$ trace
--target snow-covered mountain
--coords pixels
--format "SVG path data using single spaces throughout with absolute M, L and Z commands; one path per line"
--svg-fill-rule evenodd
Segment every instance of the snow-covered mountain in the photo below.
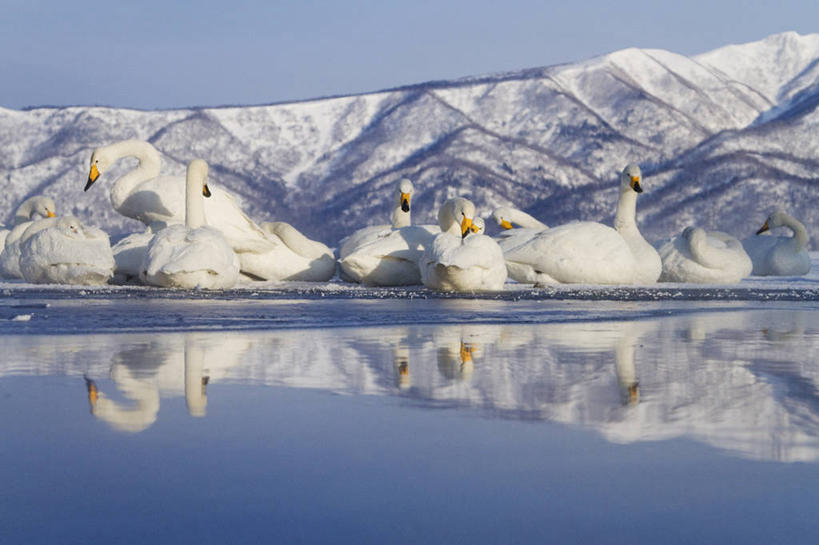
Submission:
M 612 220 L 618 172 L 629 162 L 638 162 L 645 172 L 645 191 L 638 204 L 639 223 L 648 240 L 664 238 L 692 223 L 745 236 L 758 229 L 772 207 L 781 204 L 815 233 L 819 219 L 819 36 L 784 33 L 754 43 L 727 46 L 693 58 L 654 49 L 628 49 L 582 62 L 495 75 L 424 84 L 361 95 L 264 106 L 206 108 L 160 111 L 140 111 L 98 107 L 35 108 L 23 111 L 0 109 L 0 221 L 8 221 L 17 203 L 33 193 L 50 193 L 68 211 L 115 234 L 140 229 L 140 224 L 117 215 L 107 199 L 111 182 L 136 163 L 123 160 L 86 193 L 82 193 L 93 148 L 129 137 L 150 140 L 162 153 L 165 173 L 183 175 L 186 162 L 198 156 L 211 163 L 211 179 L 240 195 L 249 214 L 259 221 L 274 219 L 289 221 L 312 236 L 331 244 L 361 225 L 387 222 L 391 188 L 404 175 L 416 182 L 415 222 L 434 222 L 436 209 L 448 196 L 463 195 L 475 201 L 483 215 L 499 205 L 516 205 L 552 225 L 576 219 Z

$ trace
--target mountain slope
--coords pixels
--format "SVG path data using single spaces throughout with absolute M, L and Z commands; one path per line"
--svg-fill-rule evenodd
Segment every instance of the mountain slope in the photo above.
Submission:
M 772 206 L 781 204 L 806 223 L 811 233 L 819 223 L 817 108 L 819 100 L 819 36 L 784 33 L 754 43 L 729 46 L 691 58 L 660 50 L 628 49 L 578 63 L 415 86 L 362 95 L 267 106 L 141 111 L 96 107 L 42 108 L 20 111 L 0 109 L 0 211 L 0 220 L 9 220 L 16 204 L 34 192 L 54 195 L 62 209 L 117 234 L 141 228 L 138 223 L 118 215 L 107 200 L 108 185 L 136 163 L 123 160 L 86 193 L 82 192 L 92 149 L 127 137 L 149 140 L 162 152 L 165 173 L 183 175 L 186 162 L 198 156 L 211 163 L 212 183 L 225 185 L 242 199 L 249 214 L 259 221 L 277 219 L 291 222 L 311 236 L 332 244 L 361 225 L 387 222 L 391 186 L 403 175 L 416 182 L 415 222 L 434 222 L 437 208 L 448 196 L 463 195 L 474 200 L 483 214 L 500 205 L 518 205 L 551 225 L 576 219 L 610 220 L 614 211 L 616 175 L 627 162 L 639 162 L 646 173 L 646 191 L 638 205 L 640 225 L 649 240 L 665 238 L 691 222 L 743 235 L 754 231 Z

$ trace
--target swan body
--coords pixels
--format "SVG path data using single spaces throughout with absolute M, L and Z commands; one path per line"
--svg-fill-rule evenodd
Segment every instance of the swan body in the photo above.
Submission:
M 289 223 L 282 222 L 265 222 L 260 226 L 266 234 L 267 248 L 263 251 L 240 254 L 244 271 L 247 264 L 247 271 L 254 276 L 267 280 L 291 280 L 320 282 L 329 280 L 335 273 L 335 259 L 332 250 L 323 243 L 309 239 Z
M 769 216 L 757 235 L 744 239 L 742 243 L 753 264 L 752 274 L 759 276 L 800 276 L 809 273 L 811 268 L 811 263 L 807 248 L 809 237 L 803 224 L 783 211 L 778 209 Z M 776 227 L 787 227 L 793 232 L 793 236 L 760 235 Z
M 596 222 L 574 222 L 542 231 L 526 242 L 508 249 L 504 252 L 510 277 L 520 282 L 541 284 L 562 283 L 620 284 L 646 284 L 656 282 L 662 270 L 662 263 L 657 252 L 641 235 L 635 221 L 637 194 L 642 192 L 641 181 L 642 175 L 638 165 L 630 164 L 622 172 L 620 178 L 620 191 L 614 228 Z
M 16 210 L 12 223 L 12 229 L 0 229 L 0 276 L 8 278 L 22 278 L 19 268 L 19 258 L 20 254 L 19 239 L 31 223 L 36 220 L 55 217 L 56 205 L 51 198 L 44 196 L 36 196 L 25 200 Z M 3 257 L 7 240 L 10 246 L 8 253 Z M 11 235 L 13 230 L 15 234 Z
M 206 183 L 208 169 L 207 162 L 197 158 L 188 165 L 186 179 L 186 225 L 173 224 L 159 231 L 149 244 L 143 261 L 141 278 L 146 283 L 163 287 L 214 289 L 226 289 L 235 286 L 239 276 L 239 259 L 220 231 L 207 225 L 203 197 L 211 194 Z
M 681 234 L 660 247 L 659 252 L 662 262 L 662 271 L 659 281 L 664 282 L 712 283 L 719 284 L 735 283 L 751 274 L 752 264 L 740 241 L 730 235 L 716 231 L 707 232 L 701 228 L 687 227 Z
M 113 275 L 114 262 L 108 237 L 103 231 L 97 228 L 83 226 L 78 219 L 71 215 L 58 218 L 48 218 L 36 221 L 28 227 L 19 242 L 20 249 L 19 266 L 21 275 L 26 281 L 34 283 L 47 283 L 93 285 L 105 284 Z
M 385 232 L 378 238 L 360 246 L 339 261 L 342 277 L 365 285 L 384 286 L 417 285 L 422 283 L 418 262 L 433 239 L 440 231 L 427 226 L 407 226 Z
M 133 233 L 123 238 L 112 246 L 112 251 L 115 262 L 115 281 L 121 283 L 139 279 L 142 266 L 148 246 L 156 234 L 149 228 L 142 232 Z
M 431 289 L 465 292 L 501 290 L 506 279 L 507 273 L 502 251 L 496 242 L 484 234 L 470 233 L 475 212 L 474 204 L 466 199 L 457 198 L 446 201 L 439 211 L 439 225 L 442 231 L 434 237 L 431 244 L 424 252 L 419 262 L 419 267 L 423 284 Z
M 341 240 L 339 250 L 339 259 L 343 259 L 355 251 L 360 247 L 385 236 L 393 230 L 411 225 L 411 200 L 414 193 L 414 187 L 410 179 L 404 178 L 399 181 L 394 192 L 393 206 L 391 216 L 391 225 L 383 225 L 369 226 L 358 230 Z

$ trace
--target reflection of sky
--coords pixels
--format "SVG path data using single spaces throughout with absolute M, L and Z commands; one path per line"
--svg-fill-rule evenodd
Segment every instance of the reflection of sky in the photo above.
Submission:
M 737 543 L 811 542 L 819 526 L 814 513 L 819 491 L 815 485 L 817 442 L 817 330 L 815 312 L 757 310 L 682 314 L 648 319 L 524 325 L 459 324 L 271 331 L 96 335 L 5 336 L 0 364 L 0 483 L 1 542 L 13 543 L 162 542 L 181 543 L 512 543 Z M 98 389 L 92 417 L 84 376 Z M 770 463 L 808 459 L 811 463 Z
M 507 419 L 546 420 L 595 429 L 611 442 L 625 443 L 687 437 L 748 458 L 784 461 L 815 461 L 819 456 L 819 370 L 816 365 L 819 348 L 814 311 L 749 310 L 682 314 L 671 317 L 618 321 L 607 320 L 544 324 L 475 324 L 269 331 L 69 336 L 6 336 L 7 356 L 0 373 L 87 375 L 93 415 L 118 430 L 137 432 L 150 428 L 159 417 L 163 398 L 184 397 L 188 414 L 208 416 L 208 390 L 220 383 L 321 389 L 343 394 L 393 396 L 414 406 L 470 408 Z

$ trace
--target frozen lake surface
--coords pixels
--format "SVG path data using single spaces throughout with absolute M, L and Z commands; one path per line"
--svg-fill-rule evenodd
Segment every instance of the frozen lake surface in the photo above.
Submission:
M 129 287 L 57 288 L 0 283 L 0 421 L 1 543 L 167 542 L 172 543 L 567 543 L 814 542 L 819 526 L 814 507 L 819 503 L 819 287 L 815 274 L 802 279 L 755 279 L 730 288 L 675 285 L 640 288 L 515 289 L 475 298 L 443 296 L 421 289 L 369 290 L 340 284 L 254 286 L 225 293 L 188 293 Z

